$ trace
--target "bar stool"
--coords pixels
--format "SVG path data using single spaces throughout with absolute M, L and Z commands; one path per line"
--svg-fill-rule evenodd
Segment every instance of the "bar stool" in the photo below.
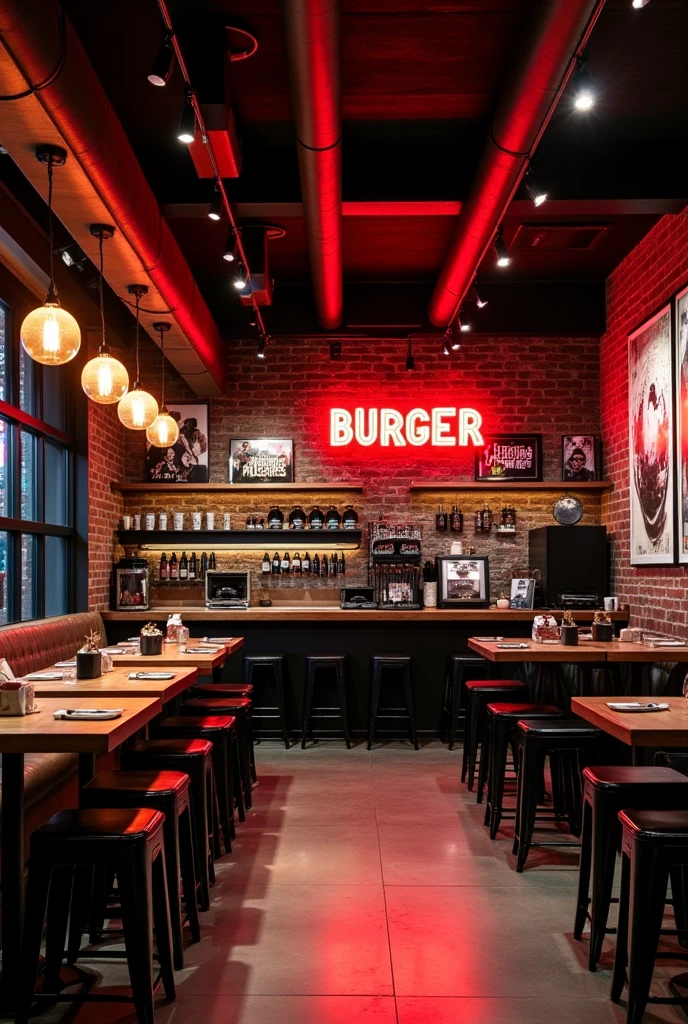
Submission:
M 485 672 L 486 664 L 484 659 L 469 653 L 450 653 L 447 657 L 445 679 L 445 684 L 440 735 L 443 742 L 448 742 L 448 749 L 453 751 L 461 709 L 465 709 L 464 676 L 466 671 L 470 670 L 474 678 Z
M 234 799 L 238 806 L 240 822 L 245 820 L 240 773 L 240 765 L 236 721 L 235 716 L 218 716 L 194 718 L 181 716 L 162 719 L 157 725 L 157 734 L 162 738 L 207 739 L 213 743 L 212 755 L 215 785 L 219 808 L 219 818 L 226 851 L 231 852 L 231 841 L 235 837 L 234 814 Z
M 252 723 L 251 716 L 252 702 L 248 697 L 193 697 L 181 706 L 181 716 L 226 715 L 236 716 L 240 756 L 240 772 L 245 808 L 252 808 L 251 788 L 252 782 L 255 778 L 255 760 L 253 746 Z
M 478 746 L 482 749 L 485 737 L 486 704 L 497 702 L 517 701 L 528 702 L 528 690 L 525 683 L 515 680 L 467 680 L 464 684 L 467 702 L 461 782 L 468 780 L 468 790 L 472 792 L 475 780 L 475 772 L 478 765 Z M 482 794 L 478 794 L 478 802 L 482 801 Z
M 531 845 L 571 845 L 558 842 L 532 843 L 538 798 L 541 791 L 545 760 L 549 756 L 553 779 L 557 772 L 561 772 L 561 783 L 565 797 L 565 812 L 573 836 L 580 835 L 582 810 L 581 771 L 585 761 L 589 761 L 598 751 L 602 735 L 599 730 L 580 719 L 536 719 L 522 718 L 517 723 L 519 751 L 519 764 L 516 818 L 513 854 L 517 856 L 517 872 L 522 873 Z
M 339 710 L 337 715 L 318 715 L 318 717 L 335 718 L 341 719 L 343 734 L 347 749 L 351 747 L 348 727 L 345 670 L 346 654 L 311 654 L 306 657 L 306 672 L 304 690 L 302 722 L 301 749 L 306 749 L 306 738 L 310 731 L 310 720 L 312 713 L 312 704 L 314 687 L 318 671 L 334 671 L 339 702 L 339 709 L 322 709 L 324 710 Z
M 23 972 L 20 1000 L 16 1020 L 21 1024 L 27 1024 L 36 980 L 44 921 L 49 900 L 44 991 L 38 995 L 55 1000 L 72 999 L 59 992 L 61 963 L 63 959 L 72 879 L 75 865 L 88 868 L 103 867 L 117 876 L 132 997 L 140 1024 L 154 1024 L 154 990 L 161 979 L 168 1000 L 175 998 L 163 832 L 164 815 L 155 809 L 63 810 L 54 815 L 31 835 L 22 956 Z M 160 979 L 153 979 L 153 925 L 160 968 Z M 92 1001 L 95 996 L 75 997 L 74 1001 Z
M 137 740 L 120 747 L 120 765 L 122 769 L 136 771 L 180 771 L 188 775 L 190 780 L 191 807 L 194 826 L 195 865 L 199 886 L 198 906 L 203 912 L 210 908 L 210 884 L 214 879 L 214 861 L 218 827 L 214 813 L 215 803 L 212 757 L 213 747 L 211 741 L 199 739 L 152 739 L 148 740 Z
M 539 705 L 523 703 L 489 703 L 486 708 L 486 731 L 488 754 L 484 759 L 481 755 L 481 775 L 483 770 L 483 761 L 489 760 L 489 766 L 485 821 L 485 825 L 489 825 L 491 839 L 495 840 L 503 815 L 503 804 L 508 748 L 515 740 L 517 721 L 525 716 L 529 718 L 542 718 L 563 717 L 563 712 L 553 705 Z
M 275 688 L 277 704 L 277 714 L 280 724 L 280 729 L 285 748 L 289 749 L 290 743 L 286 707 L 285 677 L 286 671 L 286 654 L 253 654 L 244 656 L 243 667 L 243 683 L 254 685 L 254 675 L 256 671 L 271 675 Z M 255 720 L 266 718 L 274 718 L 274 715 L 256 714 L 254 716 Z M 259 710 L 273 710 L 272 708 L 262 709 Z
M 371 699 L 367 747 L 369 751 L 372 747 L 375 726 L 378 715 L 378 709 L 383 671 L 393 671 L 400 674 L 405 696 L 406 707 L 409 720 L 411 735 L 415 750 L 419 749 L 413 699 L 411 675 L 411 655 L 373 655 L 371 660 L 372 668 Z M 388 715 L 383 717 L 392 717 Z
M 251 684 L 237 683 L 213 683 L 201 682 L 194 685 L 189 692 L 195 696 L 222 697 L 222 696 L 233 697 L 244 697 L 251 698 L 253 694 L 254 688 Z
M 647 807 L 657 810 L 682 809 L 688 811 L 688 778 L 679 772 L 667 767 L 621 766 L 588 766 L 583 771 L 583 813 L 577 906 L 573 936 L 580 941 L 588 914 L 588 906 L 590 901 L 590 920 L 589 971 L 595 971 L 601 954 L 611 902 L 615 864 L 621 837 L 621 825 L 618 819 L 619 811 L 626 807 L 642 808 Z M 588 900 L 592 874 L 592 900 Z
M 676 899 L 676 892 L 683 894 L 683 874 L 688 866 L 688 812 L 675 810 L 623 810 L 618 814 L 622 831 L 621 846 L 622 863 L 616 950 L 612 979 L 611 1000 L 619 1002 L 626 978 L 628 985 L 627 1024 L 641 1024 L 648 1002 L 655 1002 L 649 995 L 664 915 L 668 883 L 671 876 L 674 911 L 678 931 L 683 934 L 686 925 L 685 908 L 682 898 Z M 688 1000 L 684 998 L 663 998 L 660 1002 L 686 1005 Z
M 182 970 L 184 965 L 182 923 L 182 907 L 180 895 L 180 878 L 183 888 L 185 908 L 193 942 L 200 942 L 200 934 L 194 865 L 194 850 L 190 801 L 190 777 L 185 773 L 174 771 L 106 771 L 98 774 L 81 790 L 80 801 L 83 808 L 130 808 L 143 807 L 159 811 L 165 815 L 163 830 L 173 950 L 174 970 Z

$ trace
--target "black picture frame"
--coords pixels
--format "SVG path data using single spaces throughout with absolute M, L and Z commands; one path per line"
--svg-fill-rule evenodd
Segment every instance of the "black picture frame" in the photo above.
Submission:
M 535 585 L 535 579 L 531 577 L 522 577 L 520 578 L 512 578 L 510 588 L 510 597 L 509 606 L 511 609 L 532 610 L 534 607 Z
M 475 483 L 492 483 L 520 481 L 525 482 L 542 481 L 542 434 L 513 434 L 509 433 L 486 436 L 482 445 L 475 447 L 474 479 Z M 526 459 L 517 457 L 521 448 L 531 453 Z M 510 449 L 514 451 L 514 455 L 501 452 L 500 448 Z M 520 462 L 527 462 L 528 466 L 520 466 Z M 496 471 L 500 466 L 502 471 Z
M 180 433 L 177 441 L 167 449 L 157 448 L 146 441 L 145 468 L 144 480 L 154 485 L 175 483 L 183 486 L 209 482 L 209 429 L 210 401 L 198 400 L 181 402 L 167 401 L 169 414 L 178 422 Z
M 477 607 L 489 607 L 490 592 L 489 577 L 489 558 L 485 555 L 469 555 L 438 555 L 436 559 L 438 582 L 438 608 Z M 470 573 L 477 572 L 477 585 L 471 585 Z M 465 575 L 460 578 L 457 570 L 463 564 L 465 568 Z M 463 580 L 467 581 L 465 588 L 457 587 Z
M 562 459 L 561 480 L 572 483 L 595 481 L 600 480 L 599 465 L 599 449 L 598 440 L 595 435 L 576 432 L 561 435 L 562 453 Z
M 243 438 L 231 438 L 229 444 L 228 480 L 230 484 L 245 486 L 255 486 L 267 484 L 285 484 L 294 482 L 294 448 L 292 439 L 266 438 L 249 439 Z

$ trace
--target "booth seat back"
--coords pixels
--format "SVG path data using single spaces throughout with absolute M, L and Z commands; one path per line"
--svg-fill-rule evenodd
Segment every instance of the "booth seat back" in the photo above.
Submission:
M 0 627 L 0 658 L 5 658 L 16 677 L 46 668 L 58 661 L 71 659 L 82 644 L 85 636 L 93 631 L 99 631 L 104 645 L 106 641 L 105 628 L 100 614 L 95 612 L 73 614 Z

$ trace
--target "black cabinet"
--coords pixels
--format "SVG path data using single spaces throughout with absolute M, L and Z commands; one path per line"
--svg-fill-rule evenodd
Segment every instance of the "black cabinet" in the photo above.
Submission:
M 542 602 L 544 607 L 561 607 L 560 595 L 595 595 L 594 607 L 602 607 L 603 597 L 609 593 L 609 577 L 606 526 L 547 526 L 529 530 L 529 565 L 531 570 L 539 569 L 541 574 Z

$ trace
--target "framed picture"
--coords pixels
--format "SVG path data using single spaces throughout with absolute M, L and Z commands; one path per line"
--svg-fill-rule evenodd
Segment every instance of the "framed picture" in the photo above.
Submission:
M 465 555 L 441 555 L 436 558 L 438 573 L 438 607 L 489 606 L 489 569 L 487 556 Z
M 533 609 L 534 605 L 535 583 L 535 579 L 531 578 L 516 578 L 511 580 L 510 604 L 510 608 L 517 609 Z
M 260 439 L 230 439 L 229 468 L 229 483 L 244 484 L 289 483 L 294 482 L 293 447 L 293 440 L 264 438 Z
M 206 483 L 209 479 L 208 450 L 209 446 L 209 401 L 196 401 L 191 403 L 167 402 L 169 413 L 177 421 L 179 428 L 179 436 L 175 444 L 166 449 L 153 446 L 146 442 L 146 455 L 145 480 L 153 483 L 170 483 L 189 484 Z
M 485 438 L 482 446 L 476 447 L 474 480 L 479 481 L 539 481 L 542 477 L 542 434 L 502 434 Z
M 596 456 L 596 438 L 592 435 L 562 435 L 562 480 L 576 482 L 594 481 L 598 479 Z
M 677 466 L 676 478 L 677 484 L 679 537 L 678 552 L 678 561 L 683 564 L 688 563 L 688 286 L 676 295 L 675 304 L 676 372 L 676 429 L 677 445 L 676 450 Z
M 628 353 L 629 403 L 630 565 L 671 565 L 675 559 L 673 419 L 672 308 L 668 304 L 629 336 Z

